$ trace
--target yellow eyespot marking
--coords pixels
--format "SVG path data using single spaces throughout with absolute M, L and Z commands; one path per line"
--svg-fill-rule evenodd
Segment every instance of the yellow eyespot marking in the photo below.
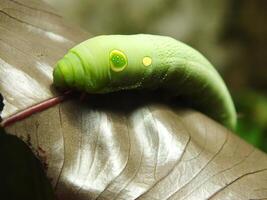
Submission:
M 146 67 L 151 65 L 152 63 L 152 59 L 149 57 L 147 56 L 143 58 L 143 62 L 142 60 L 144 66 L 146 66 Z
M 110 66 L 113 71 L 118 72 L 122 71 L 126 66 L 127 66 L 128 62 L 126 55 L 121 51 L 117 50 L 112 50 L 110 53 L 109 58 Z

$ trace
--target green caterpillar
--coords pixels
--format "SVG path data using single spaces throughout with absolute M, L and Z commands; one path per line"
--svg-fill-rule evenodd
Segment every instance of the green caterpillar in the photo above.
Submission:
M 61 88 L 72 88 L 90 93 L 106 93 L 119 90 L 144 88 L 145 89 L 162 89 L 174 96 L 178 96 L 193 103 L 197 108 L 229 128 L 233 129 L 236 124 L 236 113 L 232 99 L 221 77 L 206 58 L 197 51 L 183 43 L 169 37 L 144 34 L 138 34 L 136 35 L 105 35 L 92 38 L 79 44 L 70 50 L 62 59 L 58 61 L 53 73 L 54 81 L 54 86 Z

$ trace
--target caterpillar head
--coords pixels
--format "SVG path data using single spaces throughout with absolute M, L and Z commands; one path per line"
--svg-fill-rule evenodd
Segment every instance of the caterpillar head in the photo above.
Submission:
M 106 85 L 109 79 L 109 72 L 107 62 L 108 57 L 106 55 L 105 51 L 101 51 L 98 47 L 97 49 L 91 48 L 83 48 L 83 46 L 79 47 L 77 46 L 69 51 L 62 59 L 58 61 L 54 70 L 53 75 L 54 80 L 54 84 L 57 88 L 64 89 L 71 88 L 83 91 L 92 92 L 97 92 Z
M 96 92 L 106 85 L 111 73 L 108 73 L 110 70 L 116 73 L 120 72 L 124 70 L 128 63 L 127 57 L 124 53 L 116 49 L 109 52 L 108 56 L 101 56 L 106 58 L 102 59 L 98 56 L 94 56 L 88 54 L 84 56 L 74 51 L 69 52 L 57 63 L 53 73 L 54 83 L 55 86 L 62 89 L 71 88 L 82 90 L 89 92 Z M 108 63 L 105 63 L 105 60 L 108 60 Z M 109 67 L 108 71 L 106 66 Z M 98 57 L 98 59 L 95 58 Z

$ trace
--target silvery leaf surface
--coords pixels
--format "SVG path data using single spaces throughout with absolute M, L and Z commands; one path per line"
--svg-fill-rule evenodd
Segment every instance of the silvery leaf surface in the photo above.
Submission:
M 267 156 L 236 136 L 230 131 L 208 117 L 196 111 L 186 108 L 178 108 L 160 101 L 153 101 L 140 93 L 133 94 L 125 93 L 98 96 L 88 95 L 84 100 L 76 96 L 19 121 L 14 122 L 5 128 L 8 133 L 16 136 L 26 142 L 33 152 L 41 161 L 58 199 L 82 200 L 87 199 L 239 199 L 267 199 Z M 1 0 L 0 5 L 0 91 L 4 98 L 5 107 L 1 115 L 3 119 L 7 120 L 16 114 L 27 109 L 32 106 L 45 102 L 59 94 L 52 86 L 52 73 L 54 64 L 74 45 L 90 37 L 88 33 L 66 22 L 53 10 L 42 2 L 35 0 Z

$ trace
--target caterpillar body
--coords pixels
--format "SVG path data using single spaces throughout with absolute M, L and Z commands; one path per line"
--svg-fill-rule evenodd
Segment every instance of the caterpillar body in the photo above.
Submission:
M 202 111 L 219 122 L 232 129 L 236 126 L 236 113 L 233 102 L 224 82 L 218 73 L 208 60 L 197 51 L 185 44 L 170 37 L 144 34 L 138 34 L 136 35 L 108 35 L 98 36 L 87 40 L 70 49 L 68 53 L 60 60 L 57 63 L 53 73 L 54 81 L 54 86 L 61 88 L 71 88 L 92 93 L 106 93 L 120 90 L 131 89 L 160 89 L 165 90 L 173 96 L 180 96 L 184 99 L 188 99 Z

